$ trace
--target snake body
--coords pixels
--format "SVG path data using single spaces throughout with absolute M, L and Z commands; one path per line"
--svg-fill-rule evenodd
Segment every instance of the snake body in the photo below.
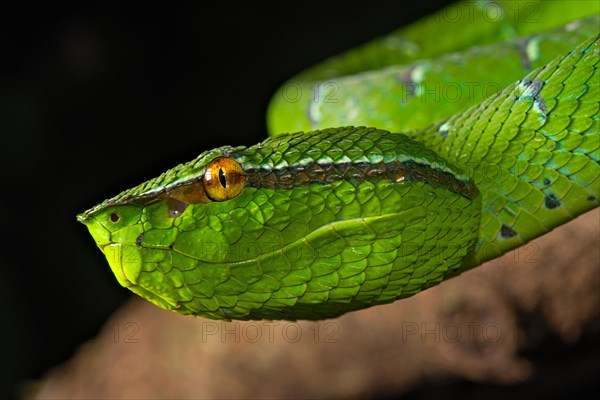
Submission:
M 408 297 L 513 249 L 600 204 L 599 58 L 598 14 L 543 33 L 498 45 L 470 48 L 465 53 L 435 56 L 436 51 L 450 51 L 444 43 L 428 53 L 427 46 L 403 67 L 389 66 L 404 54 L 390 56 L 389 43 L 407 33 L 402 31 L 325 63 L 293 80 L 301 90 L 330 82 L 328 74 L 353 73 L 360 67 L 351 62 L 358 55 L 369 64 L 375 51 L 387 46 L 389 55 L 378 60 L 380 70 L 339 78 L 340 102 L 286 102 L 276 96 L 269 110 L 269 126 L 276 131 L 308 130 L 274 136 L 252 147 L 223 147 L 204 152 L 197 158 L 118 195 L 79 215 L 106 257 L 119 283 L 164 309 L 216 319 L 320 319 Z M 469 85 L 460 63 L 488 60 L 487 68 L 492 68 L 491 53 L 508 54 L 511 48 L 517 52 L 515 72 L 532 71 L 520 78 L 503 77 L 502 90 L 486 98 L 474 96 L 445 108 L 438 101 L 420 102 L 416 99 L 425 79 L 453 81 L 462 89 Z

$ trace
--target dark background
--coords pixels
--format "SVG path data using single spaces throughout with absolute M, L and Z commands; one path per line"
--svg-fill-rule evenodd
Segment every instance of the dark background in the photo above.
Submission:
M 408 23 L 451 2 L 441 1 L 417 2 L 371 2 L 324 5 L 316 2 L 268 7 L 255 4 L 238 5 L 225 2 L 198 7 L 163 7 L 127 9 L 95 6 L 9 11 L 0 12 L 0 164 L 2 221 L 0 297 L 0 367 L 0 395 L 13 397 L 28 381 L 39 378 L 49 368 L 67 360 L 82 342 L 94 337 L 103 323 L 131 294 L 117 284 L 104 258 L 83 226 L 76 222 L 75 215 L 124 189 L 148 179 L 177 164 L 192 159 L 206 149 L 222 145 L 251 145 L 266 137 L 264 115 L 269 98 L 287 78 L 325 58 Z M 432 394 L 467 398 L 471 395 L 527 395 L 560 376 L 560 371 L 551 371 L 528 384 L 502 388 L 456 381 L 430 383 L 409 394 L 409 398 L 423 398 Z M 549 337 L 550 354 L 532 351 L 531 357 L 541 365 L 548 359 L 565 358 L 564 365 L 585 365 L 571 354 L 598 354 L 597 338 L 569 347 Z

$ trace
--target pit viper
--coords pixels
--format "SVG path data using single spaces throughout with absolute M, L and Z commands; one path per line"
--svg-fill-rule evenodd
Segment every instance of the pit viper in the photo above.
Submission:
M 204 152 L 194 159 L 105 201 L 76 217 L 87 227 L 121 285 L 165 310 L 215 319 L 322 319 L 411 296 L 524 244 L 600 204 L 599 58 L 599 7 L 597 2 L 473 1 L 454 4 L 433 15 L 329 60 L 292 78 L 272 97 L 266 120 L 272 137 L 252 147 L 226 146 Z

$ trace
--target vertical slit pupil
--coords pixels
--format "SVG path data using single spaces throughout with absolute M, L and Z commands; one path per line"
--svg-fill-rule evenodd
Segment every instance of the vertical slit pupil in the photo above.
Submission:
M 223 169 L 220 168 L 219 171 L 219 180 L 223 188 L 227 188 L 227 182 L 225 174 L 223 170 Z

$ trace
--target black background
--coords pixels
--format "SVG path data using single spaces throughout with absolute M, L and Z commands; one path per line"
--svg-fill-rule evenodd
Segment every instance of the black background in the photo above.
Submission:
M 191 7 L 156 6 L 130 9 L 93 6 L 0 12 L 0 152 L 2 225 L 0 247 L 1 395 L 15 396 L 28 380 L 39 378 L 47 369 L 68 359 L 82 342 L 95 336 L 103 322 L 131 295 L 119 286 L 86 229 L 75 221 L 75 215 L 122 190 L 150 178 L 179 163 L 190 160 L 204 150 L 221 145 L 253 144 L 266 137 L 264 115 L 269 98 L 286 79 L 319 61 L 414 20 L 451 2 L 438 0 L 423 3 L 371 2 L 324 5 L 317 3 L 266 5 L 221 3 Z M 599 355 L 597 335 L 569 348 L 553 337 L 544 339 L 553 350 L 549 353 L 531 353 L 545 372 L 529 384 L 503 388 L 455 381 L 429 383 L 408 395 L 413 399 L 433 394 L 467 398 L 471 395 L 530 395 L 553 380 L 571 375 L 555 370 L 544 370 L 543 364 L 563 356 L 565 365 L 576 365 L 577 379 L 565 380 L 566 390 L 547 394 L 573 393 L 594 382 L 592 357 Z

